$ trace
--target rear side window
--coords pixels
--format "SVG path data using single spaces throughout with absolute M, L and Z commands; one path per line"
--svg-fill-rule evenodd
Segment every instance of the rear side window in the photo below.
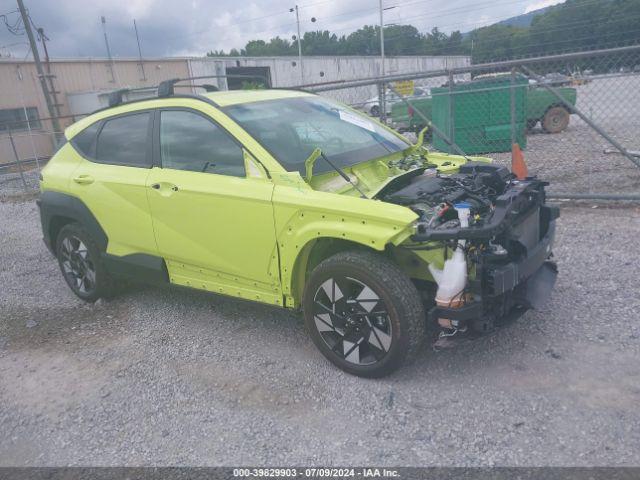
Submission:
M 86 128 L 71 139 L 72 144 L 84 157 L 91 158 L 95 158 L 95 141 L 99 128 L 100 122 L 97 122 Z
M 244 177 L 245 173 L 243 150 L 222 128 L 206 118 L 193 112 L 177 110 L 161 111 L 160 130 L 160 139 L 162 168 L 166 168 L 231 176 Z
M 150 167 L 150 158 L 147 152 L 149 133 L 149 113 L 144 113 L 128 115 L 107 120 L 99 133 L 96 148 L 96 160 L 101 163 L 121 165 L 136 167 Z

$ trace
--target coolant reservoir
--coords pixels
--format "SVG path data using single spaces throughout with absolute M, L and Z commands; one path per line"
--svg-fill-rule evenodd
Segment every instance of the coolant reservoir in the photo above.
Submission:
M 467 284 L 467 267 L 464 249 L 465 241 L 460 241 L 451 258 L 445 261 L 444 268 L 439 270 L 430 265 L 429 269 L 438 286 L 435 300 L 439 307 L 456 308 L 460 306 L 464 303 L 464 298 L 463 294 Z M 459 203 L 454 205 L 454 207 L 458 214 L 461 228 L 468 228 L 469 224 L 470 210 L 470 205 L 466 203 Z M 450 322 L 446 323 L 443 319 L 439 319 L 439 323 L 443 326 L 450 328 Z

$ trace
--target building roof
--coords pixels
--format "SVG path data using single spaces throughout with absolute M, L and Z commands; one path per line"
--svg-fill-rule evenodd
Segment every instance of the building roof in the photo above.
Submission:
M 212 57 L 183 56 L 179 57 L 143 57 L 142 62 L 166 62 L 195 60 L 200 61 L 284 61 L 288 62 L 300 60 L 298 56 L 242 56 L 234 57 L 228 56 Z M 49 59 L 51 63 L 107 63 L 111 61 L 116 63 L 121 62 L 141 62 L 140 58 L 136 57 L 115 57 L 111 60 L 106 57 L 77 57 L 69 58 L 62 57 Z M 334 59 L 350 59 L 379 61 L 381 57 L 374 55 L 309 55 L 304 57 L 304 61 L 308 61 Z M 413 58 L 470 58 L 470 55 L 385 55 L 386 60 Z M 11 57 L 0 57 L 0 63 L 14 64 L 18 63 L 22 64 L 33 63 L 32 57 L 25 58 Z
M 301 91 L 278 89 L 265 89 L 263 90 L 234 90 L 213 92 L 202 94 L 203 97 L 210 99 L 220 106 L 223 107 L 230 105 L 253 102 L 279 99 L 286 98 L 292 98 L 311 95 L 310 93 Z

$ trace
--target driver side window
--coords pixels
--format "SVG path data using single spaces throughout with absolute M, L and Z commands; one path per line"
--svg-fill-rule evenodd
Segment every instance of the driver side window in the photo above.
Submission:
M 220 127 L 200 114 L 188 111 L 178 110 L 166 110 L 160 112 L 160 144 L 161 162 L 163 168 L 201 172 L 240 177 L 245 177 L 244 157 L 242 148 Z

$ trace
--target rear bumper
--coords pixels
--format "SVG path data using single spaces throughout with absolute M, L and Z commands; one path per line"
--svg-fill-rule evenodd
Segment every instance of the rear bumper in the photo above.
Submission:
M 458 308 L 450 308 L 438 306 L 432 308 L 428 313 L 429 320 L 435 322 L 440 318 L 449 319 L 457 328 L 462 330 L 469 326 L 474 330 L 483 331 L 506 317 L 513 318 L 514 311 L 522 313 L 531 308 L 538 308 L 548 300 L 556 280 L 557 270 L 555 263 L 549 261 L 555 235 L 555 219 L 549 222 L 546 234 L 534 248 L 529 251 L 526 257 L 517 262 L 513 262 L 498 266 L 486 266 L 478 273 L 479 277 L 470 288 L 473 299 Z

